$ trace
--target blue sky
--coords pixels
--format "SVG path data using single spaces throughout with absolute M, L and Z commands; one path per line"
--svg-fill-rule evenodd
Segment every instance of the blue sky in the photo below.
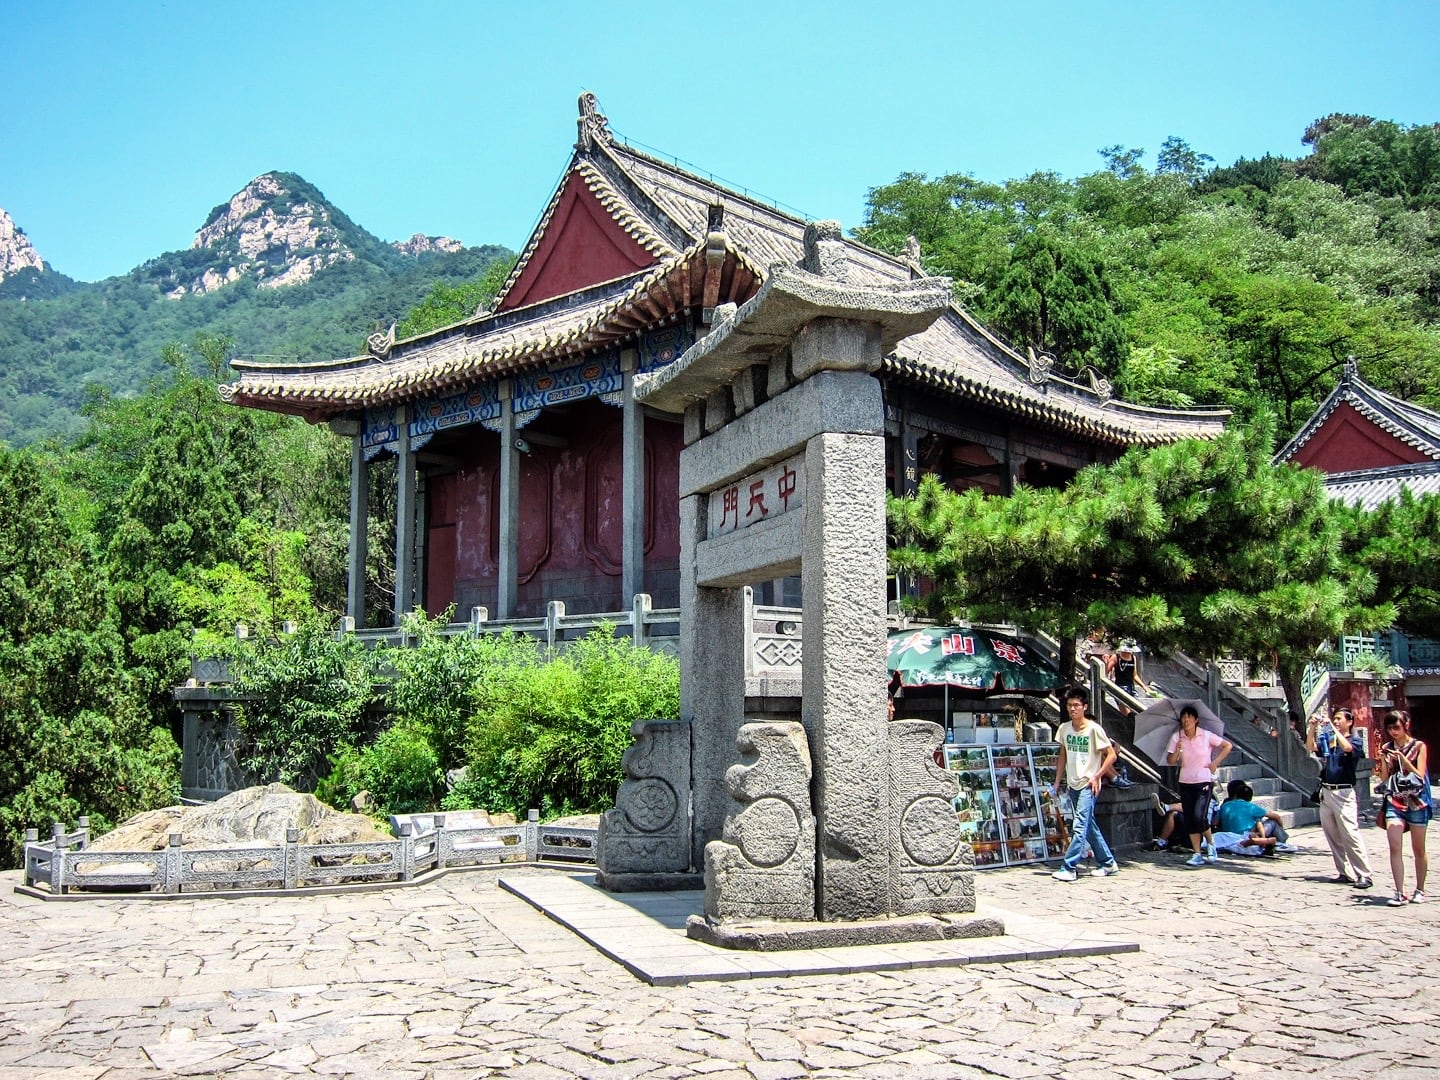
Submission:
M 866 191 L 905 172 L 967 172 L 997 182 L 1044 167 L 1072 177 L 1098 169 L 1100 146 L 1145 147 L 1148 165 L 1165 137 L 1176 134 L 1221 164 L 1270 152 L 1296 157 L 1306 124 L 1332 111 L 1359 112 L 1407 124 L 1440 121 L 1440 3 L 961 3 L 734 2 L 729 4 L 408 2 L 301 0 L 0 0 L 7 77 L 0 109 L 0 202 L 53 268 L 85 281 L 121 273 L 162 252 L 188 246 L 210 210 L 263 171 L 286 170 L 302 174 L 359 224 L 388 241 L 420 232 L 515 247 L 523 242 L 567 161 L 579 92 L 593 90 L 617 133 L 803 212 L 854 227 L 863 221 Z

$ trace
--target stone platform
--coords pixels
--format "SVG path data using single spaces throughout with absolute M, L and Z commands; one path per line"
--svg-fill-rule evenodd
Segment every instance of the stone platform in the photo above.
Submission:
M 859 944 L 824 944 L 774 951 L 725 949 L 687 936 L 687 923 L 703 911 L 703 890 L 610 894 L 599 888 L 592 875 L 549 875 L 502 876 L 498 887 L 522 899 L 645 982 L 655 986 L 774 977 L 895 971 L 1134 952 L 1140 947 L 1135 938 L 1076 928 L 993 906 L 982 899 L 975 915 L 953 918 L 1003 926 L 1001 935 Z M 810 924 L 819 931 L 828 927 Z

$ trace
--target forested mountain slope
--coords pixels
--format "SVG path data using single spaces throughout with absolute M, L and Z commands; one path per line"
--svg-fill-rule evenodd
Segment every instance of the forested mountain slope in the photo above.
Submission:
M 81 409 L 94 387 L 122 396 L 141 391 L 162 368 L 161 357 L 167 343 L 188 342 L 201 332 L 229 339 L 232 355 L 263 354 L 322 359 L 358 352 L 374 325 L 398 319 L 424 299 L 437 281 L 456 284 L 478 278 L 493 261 L 511 254 L 497 246 L 465 247 L 452 239 L 417 236 L 401 243 L 387 244 L 355 224 L 302 178 L 286 172 L 261 175 L 210 213 L 189 250 L 166 253 L 126 274 L 91 284 L 78 283 L 31 260 L 0 279 L 0 440 L 17 446 L 50 436 L 69 437 L 83 429 Z

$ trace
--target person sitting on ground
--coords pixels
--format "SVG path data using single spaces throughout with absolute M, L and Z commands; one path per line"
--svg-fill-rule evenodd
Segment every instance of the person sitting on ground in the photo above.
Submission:
M 1282 816 L 1253 802 L 1254 791 L 1244 780 L 1236 779 L 1227 784 L 1227 799 L 1220 805 L 1216 826 L 1217 832 L 1248 836 L 1252 835 L 1284 844 L 1289 842 Z
M 1183 815 L 1183 804 L 1179 802 L 1165 803 L 1157 793 L 1151 793 L 1152 803 L 1161 820 L 1161 824 L 1149 846 L 1149 850 L 1163 851 L 1169 849 L 1171 839 Z

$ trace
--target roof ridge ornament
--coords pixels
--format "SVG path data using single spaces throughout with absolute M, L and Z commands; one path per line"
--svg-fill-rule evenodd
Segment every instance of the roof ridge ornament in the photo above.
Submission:
M 850 259 L 839 221 L 832 220 L 810 221 L 806 226 L 804 234 L 804 255 L 799 265 L 805 271 L 834 280 L 844 280 L 849 277 Z
M 926 277 L 923 266 L 920 240 L 912 234 L 907 236 L 904 248 L 903 259 L 910 270 L 913 277 Z
M 578 100 L 579 110 L 579 117 L 577 122 L 578 134 L 576 149 L 587 153 L 593 150 L 597 143 L 610 144 L 613 139 L 607 119 L 600 111 L 597 98 L 593 92 L 586 91 L 581 93 Z
M 1113 385 L 1094 364 L 1087 364 L 1083 370 L 1089 381 L 1091 390 L 1104 402 L 1108 402 L 1114 395 Z
M 387 331 L 377 330 L 367 337 L 366 342 L 368 352 L 377 359 L 387 361 L 396 341 L 396 323 L 392 321 Z
M 1354 354 L 1349 354 L 1343 363 L 1343 369 L 1342 380 L 1352 382 L 1359 381 L 1358 362 Z
M 1044 352 L 1037 352 L 1033 346 L 1027 346 L 1028 371 L 1027 376 L 1029 382 L 1033 385 L 1039 386 L 1048 381 L 1054 369 L 1055 359 L 1052 355 Z

